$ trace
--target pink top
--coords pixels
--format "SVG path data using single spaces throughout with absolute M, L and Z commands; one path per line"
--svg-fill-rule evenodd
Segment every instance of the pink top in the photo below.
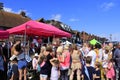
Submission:
M 65 52 L 63 53 L 65 56 L 64 62 L 61 62 L 60 64 L 63 70 L 64 69 L 68 69 L 70 65 L 70 52 Z

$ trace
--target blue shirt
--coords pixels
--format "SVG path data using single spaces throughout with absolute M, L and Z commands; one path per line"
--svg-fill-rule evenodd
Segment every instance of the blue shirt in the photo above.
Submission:
M 87 76 L 85 72 L 85 69 L 83 67 L 82 71 L 83 69 L 82 73 L 84 76 L 84 80 L 89 80 L 90 77 L 90 80 L 93 80 L 93 74 L 95 74 L 95 68 L 91 66 L 86 66 L 88 71 L 89 77 L 89 79 Z

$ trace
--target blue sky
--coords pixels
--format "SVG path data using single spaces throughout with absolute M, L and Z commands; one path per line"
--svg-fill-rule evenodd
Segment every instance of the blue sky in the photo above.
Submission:
M 22 10 L 25 10 L 28 16 L 29 16 L 34 20 L 38 19 L 42 17 L 46 19 L 54 19 L 62 22 L 70 26 L 71 26 L 72 29 L 80 31 L 85 31 L 92 34 L 109 38 L 109 35 L 112 34 L 112 39 L 115 40 L 120 40 L 120 0 L 1 0 L 0 2 L 3 2 L 4 4 L 4 9 L 7 11 L 11 12 L 18 13 Z

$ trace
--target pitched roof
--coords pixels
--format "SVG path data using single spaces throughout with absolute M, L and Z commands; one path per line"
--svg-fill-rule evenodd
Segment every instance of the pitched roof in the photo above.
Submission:
M 50 24 L 62 30 L 67 32 L 72 33 L 72 31 L 71 27 L 59 21 L 51 20 L 46 20 L 43 18 L 41 18 L 35 21 L 42 22 L 48 24 Z
M 19 14 L 12 13 L 1 10 L 0 11 L 0 27 L 4 27 L 9 28 L 17 26 L 26 22 L 30 20 L 31 20 L 31 19 L 25 16 L 23 16 Z

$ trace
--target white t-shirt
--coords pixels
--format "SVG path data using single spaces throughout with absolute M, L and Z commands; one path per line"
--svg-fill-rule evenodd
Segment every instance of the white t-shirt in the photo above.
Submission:
M 96 52 L 93 50 L 91 50 L 87 55 L 87 56 L 91 56 L 92 57 L 91 66 L 94 67 L 95 66 L 96 56 Z
M 58 80 L 59 76 L 59 73 L 57 67 L 53 66 L 52 65 L 51 74 L 51 79 L 49 80 Z

